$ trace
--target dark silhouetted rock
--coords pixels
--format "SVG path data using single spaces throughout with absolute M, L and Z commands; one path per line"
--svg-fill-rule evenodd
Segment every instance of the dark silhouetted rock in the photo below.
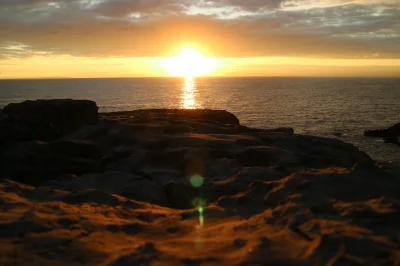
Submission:
M 400 142 L 398 138 L 396 136 L 388 135 L 390 136 L 386 136 L 383 138 L 385 143 L 390 143 L 395 144 L 400 146 Z
M 264 132 L 273 133 L 282 133 L 292 135 L 294 134 L 294 129 L 292 128 L 275 128 L 277 129 L 264 130 Z
M 102 154 L 100 150 L 93 144 L 88 142 L 78 141 L 69 141 L 63 140 L 65 141 L 58 141 L 51 144 L 52 148 L 56 155 L 58 154 L 62 154 L 63 156 L 72 157 L 77 157 L 82 158 L 93 159 L 98 160 L 102 158 Z
M 56 179 L 63 174 L 71 174 L 80 175 L 99 171 L 100 157 L 101 155 L 96 148 L 88 144 L 83 144 L 71 143 L 67 146 L 65 142 L 50 144 L 45 142 L 33 141 L 28 142 L 21 142 L 10 147 L 0 155 L 0 176 L 33 185 L 37 185 L 50 180 Z
M 171 182 L 165 185 L 165 191 L 167 199 L 171 207 L 179 209 L 190 209 L 195 207 L 201 204 L 200 200 L 201 200 L 198 189 L 194 188 L 188 183 L 183 183 Z
M 84 175 L 79 178 L 72 179 L 61 182 L 60 183 L 63 189 L 74 191 L 89 190 L 93 189 L 119 195 L 131 199 L 166 206 L 167 202 L 163 187 L 156 183 L 136 175 L 116 171 L 110 172 Z
M 59 137 L 59 133 L 58 128 L 53 126 L 49 123 L 37 121 L 33 121 L 29 122 L 17 119 L 2 117 L 4 119 L 0 119 L 0 150 L 5 148 L 17 142 L 38 140 L 41 141 L 51 141 L 56 139 Z
M 13 103 L 6 106 L 3 111 L 3 115 L 6 115 L 17 118 L 21 120 L 33 123 L 48 123 L 57 127 L 62 134 L 68 133 L 85 125 L 96 124 L 98 120 L 98 108 L 95 102 L 87 100 L 79 100 L 61 99 L 59 100 L 45 100 L 27 101 L 20 103 Z
M 190 120 L 205 123 L 230 124 L 239 125 L 239 121 L 237 117 L 231 113 L 224 110 L 196 109 L 197 110 L 183 109 L 151 109 L 149 110 L 139 110 L 120 112 L 114 112 L 103 114 L 101 115 L 105 118 L 115 118 L 128 117 L 131 122 L 145 123 L 161 121 L 166 120 L 176 123 L 182 120 L 185 121 Z
M 400 123 L 398 123 L 386 129 L 370 130 L 365 131 L 364 134 L 365 136 L 374 137 L 378 137 L 383 138 L 387 136 L 396 136 L 396 137 L 400 136 Z
M 372 137 L 376 137 L 383 138 L 385 143 L 390 143 L 395 144 L 400 146 L 400 140 L 399 142 L 398 138 L 400 135 L 400 123 L 398 123 L 386 129 L 370 130 L 364 132 L 364 136 Z

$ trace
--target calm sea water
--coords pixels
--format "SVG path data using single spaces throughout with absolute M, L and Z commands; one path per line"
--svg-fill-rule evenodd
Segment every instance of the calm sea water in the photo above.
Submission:
M 384 128 L 400 122 L 400 79 L 349 79 L 327 78 L 200 78 L 192 79 L 170 78 L 135 78 L 133 79 L 88 79 L 54 80 L 0 80 L 0 109 L 11 102 L 20 102 L 25 100 L 62 98 L 89 99 L 96 101 L 102 112 L 151 108 L 200 108 L 225 109 L 235 114 L 244 125 L 261 128 L 293 127 L 297 133 L 342 139 L 353 144 L 377 160 L 400 162 L 400 147 L 389 144 L 384 144 L 382 140 L 363 137 L 364 129 Z M 342 133 L 341 137 L 336 137 L 334 133 Z

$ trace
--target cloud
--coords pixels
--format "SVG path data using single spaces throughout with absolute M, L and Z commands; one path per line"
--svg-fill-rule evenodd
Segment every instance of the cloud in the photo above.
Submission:
M 287 1 L 283 0 L 271 0 L 267 1 L 259 0 L 249 0 L 245 1 L 237 0 L 223 0 L 221 1 L 212 1 L 215 5 L 228 6 L 233 6 L 242 8 L 244 10 L 252 11 L 256 11 L 268 9 L 275 9 L 280 8 L 281 4 Z
M 168 0 L 12 0 L 1 0 L 0 5 L 0 57 L 5 58 L 37 55 L 66 54 L 89 57 L 152 57 L 168 55 L 184 43 L 197 44 L 209 52 L 211 56 L 224 57 L 289 56 L 323 58 L 400 58 L 400 4 L 396 1 L 361 0 L 355 1 L 333 0 L 322 1 L 312 0 L 299 0 L 295 1 L 279 0 L 266 1 L 256 0 L 241 1 L 237 0 L 201 1 L 180 0 L 176 1 Z M 21 47 L 16 50 L 10 48 Z
M 188 5 L 188 1 L 180 0 L 181 1 L 165 0 L 162 1 L 158 0 L 138 0 L 134 1 L 130 0 L 108 0 L 97 3 L 97 5 L 93 5 L 93 10 L 102 14 L 113 16 L 122 16 L 126 15 L 130 13 L 140 13 L 173 12 L 179 12 L 185 9 L 183 8 Z
M 51 1 L 41 0 L 2 0 L 0 4 L 0 6 L 6 7 L 9 6 L 13 6 L 30 5 L 34 5 L 38 3 L 49 2 Z M 56 2 L 55 0 L 54 2 Z

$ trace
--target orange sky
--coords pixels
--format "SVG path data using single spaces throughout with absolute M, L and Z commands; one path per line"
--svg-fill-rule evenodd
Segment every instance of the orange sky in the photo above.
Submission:
M 246 1 L 232 0 L 196 1 L 184 0 L 92 0 L 1 0 L 0 8 L 0 78 L 58 78 L 170 76 L 163 63 L 166 58 L 176 55 L 183 47 L 194 47 L 215 61 L 215 69 L 207 75 L 215 76 L 333 76 L 400 77 L 400 0 L 301 0 L 250 0 Z

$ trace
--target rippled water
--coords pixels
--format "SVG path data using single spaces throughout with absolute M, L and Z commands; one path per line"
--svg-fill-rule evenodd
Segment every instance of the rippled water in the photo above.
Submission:
M 400 148 L 394 145 L 384 144 L 382 140 L 366 138 L 362 135 L 364 130 L 389 126 L 400 122 L 400 79 L 349 79 L 315 78 L 206 78 L 190 79 L 168 78 L 140 78 L 138 79 L 91 79 L 69 80 L 0 80 L 0 109 L 10 102 L 20 102 L 27 99 L 44 99 L 61 98 L 90 99 L 96 101 L 102 112 L 151 108 L 200 108 L 225 109 L 235 114 L 244 125 L 262 128 L 293 127 L 296 133 L 301 133 L 327 137 L 334 137 L 352 143 L 376 159 L 400 162 Z M 341 137 L 335 137 L 333 133 L 342 133 Z

